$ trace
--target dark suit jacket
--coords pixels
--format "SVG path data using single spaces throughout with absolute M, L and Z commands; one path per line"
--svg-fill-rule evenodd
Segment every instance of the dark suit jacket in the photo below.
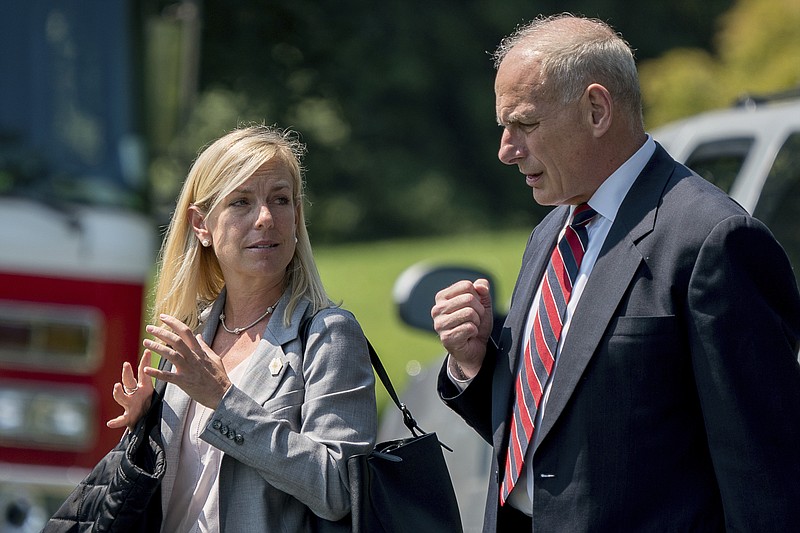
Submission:
M 788 259 L 767 228 L 715 187 L 673 160 L 659 145 L 622 204 L 583 293 L 562 348 L 545 415 L 534 444 L 534 490 L 533 521 L 537 532 L 624 531 L 800 531 L 800 367 L 796 359 L 800 332 L 800 298 Z M 499 339 L 491 343 L 481 372 L 460 395 L 442 370 L 438 384 L 441 397 L 495 448 L 483 530 L 496 531 L 499 475 L 503 470 L 514 379 L 525 317 L 568 209 L 559 206 L 531 233 L 506 322 Z

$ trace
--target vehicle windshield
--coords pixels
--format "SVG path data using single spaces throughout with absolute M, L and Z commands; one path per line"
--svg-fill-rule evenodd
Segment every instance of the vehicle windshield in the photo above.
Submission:
M 5 45 L 0 48 L 0 69 L 3 79 L 0 91 L 0 195 L 25 196 L 56 204 L 84 203 L 135 208 L 143 208 L 144 176 L 140 143 L 136 134 L 135 115 L 131 104 L 138 96 L 134 79 L 128 6 L 123 2 L 92 2 L 92 9 L 86 9 L 83 0 L 60 0 L 56 2 L 31 2 L 27 0 L 4 0 L 4 15 L 0 19 L 0 31 Z

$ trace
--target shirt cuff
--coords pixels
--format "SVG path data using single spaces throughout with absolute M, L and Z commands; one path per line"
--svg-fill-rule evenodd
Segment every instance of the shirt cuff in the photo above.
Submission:
M 455 376 L 452 371 L 451 364 L 450 365 L 452 356 L 448 354 L 447 367 L 447 375 L 451 382 L 457 387 L 459 391 L 463 392 L 472 381 L 475 378 L 460 379 Z M 453 361 L 456 365 L 455 361 Z

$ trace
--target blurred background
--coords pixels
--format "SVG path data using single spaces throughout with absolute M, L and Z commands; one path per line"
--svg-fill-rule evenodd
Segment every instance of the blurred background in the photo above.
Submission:
M 742 93 L 772 91 L 798 85 L 797 3 L 786 0 L 718 0 L 660 3 L 633 6 L 621 0 L 561 0 L 384 2 L 295 0 L 290 2 L 199 0 L 180 3 L 151 2 L 143 21 L 144 114 L 150 159 L 148 177 L 157 211 L 170 210 L 176 188 L 198 148 L 225 130 L 244 122 L 267 122 L 300 130 L 309 150 L 307 161 L 314 243 L 471 232 L 477 230 L 529 226 L 539 215 L 526 194 L 520 194 L 515 169 L 498 165 L 495 148 L 498 141 L 493 102 L 493 70 L 489 57 L 500 37 L 538 14 L 567 10 L 607 19 L 634 47 L 641 66 L 647 128 L 709 108 L 727 105 Z
M 647 130 L 708 110 L 726 107 L 744 95 L 792 91 L 800 84 L 800 4 L 795 0 L 721 0 L 632 3 L 626 0 L 429 0 L 425 2 L 344 0 L 325 2 L 310 0 L 3 0 L 0 17 L 0 532 L 36 531 L 67 491 L 120 437 L 103 423 L 117 414 L 110 392 L 123 360 L 137 361 L 157 249 L 179 187 L 199 149 L 239 124 L 265 123 L 298 130 L 308 149 L 306 166 L 309 229 L 323 278 L 332 296 L 357 315 L 400 390 L 416 384 L 443 354 L 434 335 L 403 325 L 396 311 L 396 280 L 414 264 L 463 264 L 492 273 L 501 312 L 511 293 L 528 233 L 547 210 L 534 203 L 516 168 L 506 167 L 495 158 L 500 134 L 495 122 L 491 53 L 502 37 L 540 13 L 573 12 L 608 20 L 635 49 L 640 69 Z

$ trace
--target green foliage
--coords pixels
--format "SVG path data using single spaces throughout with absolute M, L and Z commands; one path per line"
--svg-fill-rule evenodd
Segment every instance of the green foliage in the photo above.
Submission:
M 722 63 L 729 69 L 731 84 L 743 91 L 759 93 L 779 90 L 800 86 L 800 3 L 795 0 L 739 0 L 734 9 L 723 15 L 721 30 L 716 39 Z
M 242 122 L 265 122 L 299 130 L 308 146 L 309 213 L 318 242 L 340 242 L 531 227 L 545 210 L 535 206 L 516 168 L 503 166 L 496 158 L 499 136 L 494 117 L 493 70 L 489 55 L 503 36 L 540 13 L 570 11 L 609 20 L 636 47 L 639 58 L 650 58 L 673 46 L 709 47 L 713 20 L 732 0 L 707 0 L 703 2 L 631 3 L 626 0 L 501 0 L 438 0 L 425 2 L 345 0 L 324 3 L 317 0 L 203 0 L 199 94 L 175 141 L 153 142 L 153 179 L 163 212 L 171 209 L 174 194 L 198 148 Z M 175 48 L 187 39 L 175 39 L 174 28 L 161 28 L 158 52 L 185 57 L 192 55 Z M 168 61 L 161 60 L 160 78 L 171 79 Z M 162 111 L 153 118 L 168 119 L 172 114 Z M 172 100 L 172 92 L 166 91 L 162 105 Z
M 658 59 L 642 63 L 639 68 L 640 78 L 645 104 L 645 125 L 650 129 L 679 117 L 691 115 L 709 109 L 726 105 L 731 100 L 726 96 L 721 96 L 719 88 L 719 67 L 711 55 L 701 49 L 673 49 Z
M 694 47 L 670 50 L 661 57 L 643 62 L 640 66 L 640 77 L 645 100 L 645 113 L 647 126 L 652 129 L 669 121 L 713 108 L 726 106 L 744 94 L 759 94 L 782 91 L 800 85 L 800 31 L 800 3 L 795 0 L 738 0 L 734 7 L 719 19 L 719 29 L 714 38 L 714 54 Z
M 315 246 L 315 257 L 327 290 L 333 299 L 355 314 L 386 367 L 396 388 L 401 391 L 408 377 L 408 372 L 412 373 L 422 365 L 433 364 L 443 356 L 443 350 L 435 334 L 414 329 L 401 323 L 393 299 L 393 288 L 396 280 L 405 269 L 419 262 L 435 265 L 458 265 L 472 267 L 488 273 L 494 281 L 497 298 L 496 306 L 499 312 L 506 312 L 528 236 L 528 230 L 472 234 L 456 237 L 435 237 L 330 246 Z M 381 404 L 386 401 L 386 395 L 379 385 L 378 390 Z

